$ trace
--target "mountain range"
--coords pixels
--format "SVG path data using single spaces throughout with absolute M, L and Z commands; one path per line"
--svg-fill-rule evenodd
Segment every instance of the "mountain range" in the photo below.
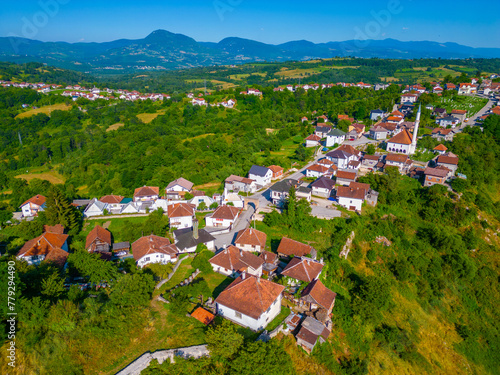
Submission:
M 198 42 L 191 38 L 182 34 L 177 34 L 164 30 L 156 30 L 145 38 L 136 40 L 122 39 L 109 42 L 95 43 L 44 42 L 18 37 L 0 37 L 0 61 L 9 61 L 19 63 L 34 61 L 46 63 L 54 66 L 93 73 L 122 73 L 143 70 L 169 70 L 205 66 L 236 64 L 248 62 L 299 61 L 313 59 L 351 56 L 367 58 L 410 59 L 427 58 L 459 59 L 466 58 L 500 58 L 500 48 L 475 48 L 452 43 L 440 43 L 428 41 L 405 42 L 392 39 L 376 40 L 333 42 L 315 44 L 305 40 L 293 41 L 277 45 L 267 44 L 256 41 L 234 37 L 226 38 L 217 43 L 209 42 Z

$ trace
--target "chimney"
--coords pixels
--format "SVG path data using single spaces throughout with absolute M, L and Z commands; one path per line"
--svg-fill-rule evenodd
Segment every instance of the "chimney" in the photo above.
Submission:
M 193 237 L 194 239 L 198 239 L 199 237 L 198 226 L 199 224 L 197 219 L 195 218 L 193 221 Z
M 242 280 L 245 280 L 245 272 L 242 272 L 241 276 Z
M 239 250 L 240 254 L 240 258 L 241 257 L 243 256 L 243 252 L 240 248 Z

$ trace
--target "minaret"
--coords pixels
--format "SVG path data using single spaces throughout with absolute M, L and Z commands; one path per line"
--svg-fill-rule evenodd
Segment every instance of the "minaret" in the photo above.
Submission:
M 409 154 L 414 154 L 416 150 L 417 141 L 418 131 L 420 121 L 421 111 L 421 105 L 419 105 L 419 108 L 416 117 L 415 125 L 414 127 L 412 141 L 411 146 L 410 144 Z

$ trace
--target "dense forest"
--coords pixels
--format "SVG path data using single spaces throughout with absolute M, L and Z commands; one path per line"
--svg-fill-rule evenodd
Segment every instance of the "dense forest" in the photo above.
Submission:
M 256 227 L 268 234 L 268 249 L 274 250 L 283 236 L 312 244 L 326 263 L 321 280 L 337 294 L 333 315 L 334 328 L 328 342 L 318 346 L 310 356 L 296 346 L 292 338 L 281 335 L 267 343 L 255 342 L 256 334 L 218 320 L 216 326 L 208 328 L 187 316 L 195 300 L 213 297 L 228 281 L 212 271 L 207 260 L 212 254 L 200 247 L 191 265 L 202 271 L 196 283 L 176 289 L 175 295 L 169 294 L 170 304 L 156 302 L 155 283 L 171 271 L 171 265 L 137 268 L 133 261 L 110 263 L 84 251 L 85 236 L 92 228 L 81 220 L 81 213 L 70 204 L 72 198 L 100 196 L 111 193 L 130 196 L 134 188 L 147 184 L 163 187 L 180 175 L 199 185 L 213 182 L 213 189 L 220 189 L 220 184 L 230 173 L 245 175 L 252 164 L 303 165 L 311 154 L 300 145 L 313 128 L 309 123 L 301 123 L 300 118 L 324 114 L 333 119 L 341 113 L 366 121 L 372 108 L 390 109 L 400 95 L 401 87 L 394 85 L 381 91 L 337 87 L 319 91 L 274 92 L 271 87 L 262 86 L 263 98 L 240 95 L 238 90 L 221 90 L 208 97 L 209 102 L 237 98 L 235 109 L 192 106 L 182 95 L 162 102 L 92 102 L 81 99 L 74 103 L 56 95 L 43 95 L 27 89 L 0 88 L 0 250 L 7 255 L 0 258 L 0 279 L 8 281 L 9 261 L 16 263 L 17 367 L 13 373 L 4 356 L 0 357 L 0 372 L 18 374 L 113 374 L 144 352 L 207 343 L 213 355 L 209 358 L 152 364 L 143 374 L 393 374 L 397 373 L 496 374 L 500 372 L 499 260 L 500 196 L 500 116 L 490 115 L 480 127 L 469 128 L 444 145 L 460 158 L 458 171 L 468 178 L 453 180 L 453 192 L 439 185 L 424 189 L 420 182 L 390 169 L 384 174 L 370 174 L 359 179 L 380 193 L 377 207 L 364 207 L 362 215 L 346 214 L 335 220 L 321 220 L 310 216 L 310 206 L 290 199 L 282 213 L 272 212 Z M 44 226 L 63 222 L 71 234 L 68 267 L 63 270 L 49 263 L 36 267 L 15 260 L 14 256 L 25 242 L 41 234 Z M 112 235 L 131 242 L 146 232 L 164 236 L 169 229 L 168 220 L 159 210 L 140 221 L 129 221 Z M 18 205 L 35 194 L 47 195 L 47 211 L 33 221 L 11 226 L 4 225 Z M 23 105 L 42 106 L 59 102 L 68 104 L 71 108 L 19 118 Z M 57 184 L 44 180 L 14 178 L 33 169 L 57 176 L 65 183 Z M 98 285 L 105 280 L 107 287 L 82 290 L 77 286 L 65 288 L 66 280 L 76 278 Z M 351 232 L 356 234 L 347 260 L 338 256 Z M 7 283 L 0 284 L 1 314 L 7 314 Z M 1 338 L 6 341 L 8 327 L 2 319 Z

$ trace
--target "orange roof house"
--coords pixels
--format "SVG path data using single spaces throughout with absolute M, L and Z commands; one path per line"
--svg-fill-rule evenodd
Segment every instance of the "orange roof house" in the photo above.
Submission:
M 111 244 L 111 234 L 108 230 L 104 228 L 97 224 L 87 236 L 85 248 L 90 252 L 102 251 L 106 252 L 109 251 Z
M 290 239 L 286 237 L 283 237 L 278 247 L 277 252 L 280 256 L 284 257 L 295 256 L 304 256 L 310 254 L 314 259 L 316 256 L 316 249 L 309 245 Z
M 266 247 L 267 234 L 250 227 L 245 229 L 238 232 L 235 242 L 236 246 L 244 250 L 255 251 L 261 251 Z
M 273 173 L 272 177 L 273 179 L 281 177 L 283 175 L 284 169 L 281 167 L 276 165 L 272 165 L 268 167 L 272 172 Z
M 27 261 L 30 264 L 37 264 L 43 261 L 51 261 L 62 267 L 66 262 L 68 255 L 68 249 L 67 242 L 68 235 L 47 232 L 31 240 L 27 241 L 17 254 L 18 259 Z

